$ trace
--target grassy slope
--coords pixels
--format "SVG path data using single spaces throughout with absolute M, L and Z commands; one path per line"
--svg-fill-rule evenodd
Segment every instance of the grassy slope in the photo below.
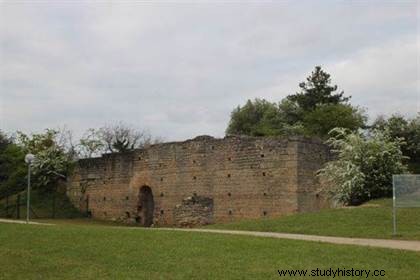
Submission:
M 299 241 L 199 233 L 154 231 L 94 226 L 61 225 L 51 226 L 42 226 L 7 224 L 0 224 L 0 279 L 59 279 L 278 279 L 277 269 L 326 269 L 331 268 L 382 269 L 386 270 L 386 276 L 380 279 L 418 279 L 419 272 L 420 254 L 413 252 L 315 243 Z M 303 279 L 298 277 L 286 278 L 281 279 Z
M 260 231 L 296 233 L 335 236 L 359 237 L 380 238 L 392 238 L 392 202 L 389 198 L 370 202 L 364 205 L 358 207 L 335 209 L 327 209 L 314 213 L 301 213 L 274 219 L 251 220 L 227 224 L 219 224 L 208 226 L 210 228 L 232 229 Z M 398 228 L 399 238 L 406 239 L 415 239 L 420 240 L 420 208 L 414 209 L 398 209 Z
M 53 200 L 53 194 L 51 193 L 42 192 L 38 190 L 33 190 L 31 193 L 31 207 L 35 214 L 35 216 L 31 211 L 31 217 L 34 218 L 52 218 Z M 55 196 L 55 212 L 56 210 L 55 217 L 58 218 L 75 218 L 84 216 L 70 203 L 67 197 L 64 193 L 56 193 Z M 22 220 L 26 217 L 26 191 L 21 193 L 21 203 L 20 214 Z M 0 217 L 7 217 L 5 208 L 6 204 L 6 199 L 2 199 L 0 202 Z M 12 218 L 16 218 L 16 211 L 15 207 L 11 207 L 8 211 L 8 217 Z M 13 204 L 14 206 L 16 203 L 16 196 L 18 195 L 14 195 L 9 198 L 9 205 Z

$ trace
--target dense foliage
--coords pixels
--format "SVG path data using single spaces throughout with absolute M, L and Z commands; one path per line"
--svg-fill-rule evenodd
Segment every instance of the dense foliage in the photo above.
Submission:
M 13 142 L 13 140 L 0 131 L 0 198 L 14 193 L 21 190 L 26 186 L 25 181 L 27 169 L 23 160 L 25 154 L 22 148 L 21 148 Z
M 331 138 L 326 142 L 332 146 L 332 152 L 335 153 L 336 159 L 327 163 L 325 167 L 320 170 L 319 174 L 331 193 L 334 199 L 339 202 L 348 205 L 356 205 L 373 198 L 385 197 L 392 195 L 392 175 L 406 172 L 406 168 L 403 163 L 404 157 L 400 148 L 402 142 L 399 138 L 394 139 L 388 134 L 377 130 L 372 132 L 368 137 L 356 132 L 351 132 L 342 128 L 338 128 L 331 131 Z
M 337 93 L 337 85 L 331 85 L 331 80 L 330 75 L 317 66 L 310 76 L 303 82 L 299 86 L 301 90 L 297 93 L 286 97 L 279 103 L 273 103 L 262 99 L 248 100 L 244 106 L 239 106 L 232 111 L 230 122 L 226 131 L 227 134 L 259 136 L 274 135 L 298 135 L 317 136 L 323 138 L 327 137 L 330 130 L 336 127 L 342 127 L 354 131 L 365 126 L 366 118 L 364 112 L 348 103 L 350 97 L 344 97 L 343 91 Z
M 303 134 L 303 128 L 296 124 L 294 125 L 290 125 L 286 118 L 289 116 L 285 113 L 282 107 L 274 103 L 269 102 L 263 99 L 256 99 L 253 101 L 248 100 L 246 104 L 242 107 L 238 106 L 232 113 L 231 121 L 227 130 L 227 134 L 240 134 L 254 136 L 280 135 L 291 134 Z
M 27 153 L 31 153 L 35 155 L 35 160 L 32 165 L 32 170 L 34 177 L 34 186 L 43 188 L 44 189 L 50 189 L 55 188 L 59 180 L 67 178 L 66 177 L 70 172 L 75 156 L 72 148 L 68 149 L 61 140 L 62 140 L 60 132 L 58 130 L 48 129 L 43 133 L 28 135 L 18 131 L 17 142 L 25 154 Z
M 409 162 L 414 163 L 420 163 L 420 113 L 416 118 L 407 119 L 402 116 L 398 115 L 394 115 L 388 118 L 388 119 L 382 116 L 377 118 L 374 123 L 372 127 L 374 129 L 378 129 L 384 132 L 389 134 L 393 139 L 399 138 L 404 140 L 404 145 L 402 145 L 402 151 L 405 156 L 409 157 Z
M 303 118 L 303 125 L 305 129 L 305 135 L 316 136 L 323 138 L 327 137 L 328 133 L 333 129 L 339 127 L 348 129 L 352 131 L 357 131 L 358 129 L 363 127 L 366 121 L 366 116 L 358 109 L 349 105 L 343 104 L 324 104 L 318 106 L 313 110 L 305 114 Z

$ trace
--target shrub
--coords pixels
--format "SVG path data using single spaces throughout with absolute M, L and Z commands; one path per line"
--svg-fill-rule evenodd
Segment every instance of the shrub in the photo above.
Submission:
M 401 151 L 400 147 L 403 142 L 399 139 L 393 139 L 387 134 L 379 131 L 375 131 L 371 134 L 367 136 L 344 129 L 337 128 L 330 132 L 331 138 L 326 142 L 330 145 L 335 156 L 335 160 L 328 162 L 324 168 L 319 171 L 319 176 L 321 176 L 334 200 L 347 205 L 356 205 L 361 203 L 370 199 L 389 196 L 392 194 L 392 175 L 395 174 L 405 173 L 407 169 L 403 162 L 404 157 Z

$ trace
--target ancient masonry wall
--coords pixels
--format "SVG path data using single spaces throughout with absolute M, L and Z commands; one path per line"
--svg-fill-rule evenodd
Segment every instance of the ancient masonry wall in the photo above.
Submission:
M 176 224 L 178 212 L 182 212 L 184 223 L 186 213 L 177 209 L 190 209 L 181 205 L 195 196 L 212 199 L 212 207 L 197 212 L 208 212 L 206 219 L 212 222 L 227 222 L 247 218 L 274 217 L 300 211 L 314 211 L 325 205 L 319 193 L 319 186 L 314 174 L 329 157 L 328 149 L 321 142 L 304 138 L 252 137 L 227 137 L 223 139 L 217 139 L 207 136 L 200 136 L 191 140 L 153 145 L 148 148 L 125 153 L 106 154 L 99 158 L 85 159 L 79 161 L 67 188 L 67 194 L 74 205 L 89 213 L 95 218 L 133 222 L 139 221 L 140 210 L 139 201 L 140 188 L 144 186 L 150 187 L 154 199 L 153 220 L 154 225 L 171 225 Z

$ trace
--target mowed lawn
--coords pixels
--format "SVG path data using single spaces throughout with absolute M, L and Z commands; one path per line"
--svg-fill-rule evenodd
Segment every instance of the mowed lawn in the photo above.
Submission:
M 420 254 L 415 252 L 299 241 L 252 237 L 190 232 L 174 232 L 93 225 L 60 225 L 48 226 L 5 224 L 0 224 L 0 279 L 280 279 L 333 279 L 321 277 L 279 277 L 277 269 L 324 269 L 333 268 L 385 270 L 385 277 L 373 277 L 383 279 L 419 279 L 420 271 Z M 334 279 L 360 279 L 347 277 Z
M 416 240 L 420 240 L 420 208 L 400 209 L 397 210 L 397 238 L 392 235 L 393 228 L 392 219 L 392 199 L 382 199 L 380 200 L 374 200 L 358 207 L 350 207 L 335 209 L 325 209 L 318 212 L 308 213 L 300 213 L 278 218 L 270 218 L 255 220 L 250 220 L 232 223 L 222 224 L 217 224 L 206 227 L 210 228 L 243 230 L 258 231 L 281 232 L 333 236 L 377 238 L 392 238 Z

